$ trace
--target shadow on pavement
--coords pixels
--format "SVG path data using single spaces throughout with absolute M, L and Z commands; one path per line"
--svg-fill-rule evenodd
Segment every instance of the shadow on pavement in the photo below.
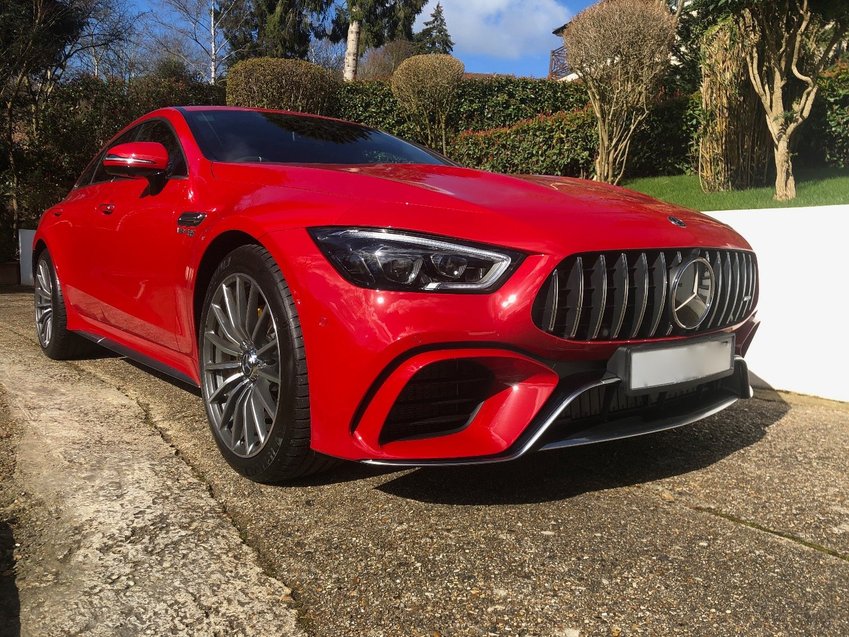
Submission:
M 0 637 L 17 637 L 20 633 L 20 603 L 16 581 L 13 555 L 15 542 L 11 527 L 6 522 L 0 522 Z
M 769 427 L 780 420 L 790 409 L 775 391 L 760 391 L 759 399 L 740 402 L 723 413 L 701 422 L 674 430 L 640 437 L 588 446 L 534 454 L 512 463 L 456 468 L 422 468 L 376 487 L 386 493 L 423 502 L 461 505 L 522 504 L 567 499 L 584 493 L 650 482 L 704 468 L 761 440 Z

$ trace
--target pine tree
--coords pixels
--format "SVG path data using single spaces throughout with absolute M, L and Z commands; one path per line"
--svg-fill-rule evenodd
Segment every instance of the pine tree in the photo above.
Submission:
M 424 23 L 424 28 L 416 36 L 416 40 L 420 53 L 426 53 L 451 54 L 453 50 L 454 44 L 448 31 L 443 9 L 440 3 L 437 4 L 430 19 Z

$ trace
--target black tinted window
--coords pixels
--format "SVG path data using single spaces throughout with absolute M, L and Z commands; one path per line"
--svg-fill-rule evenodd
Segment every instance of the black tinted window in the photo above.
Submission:
M 311 163 L 338 164 L 411 163 L 428 164 L 445 164 L 444 160 L 425 150 L 384 133 L 362 126 L 314 117 L 278 113 L 226 110 L 183 111 L 202 154 L 212 161 L 233 162 Z
M 78 187 L 86 185 L 89 183 L 94 183 L 106 181 L 111 181 L 118 178 L 106 173 L 101 161 L 106 151 L 117 145 L 134 141 L 139 131 L 140 127 L 136 126 L 127 131 L 111 142 L 108 147 L 99 153 L 96 159 L 86 170 L 77 183 Z M 89 173 L 89 179 L 86 179 L 86 174 L 91 172 L 93 172 L 93 178 Z
M 175 134 L 165 122 L 161 120 L 152 120 L 141 125 L 141 129 L 139 134 L 135 141 L 156 142 L 161 144 L 166 148 L 169 158 L 169 162 L 168 175 L 172 177 L 183 177 L 187 176 L 187 169 L 185 157 L 180 144 Z

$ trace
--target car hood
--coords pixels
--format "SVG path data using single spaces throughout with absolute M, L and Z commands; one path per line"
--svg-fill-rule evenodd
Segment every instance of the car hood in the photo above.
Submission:
M 569 251 L 663 247 L 722 247 L 750 248 L 741 237 L 713 218 L 621 188 L 572 178 L 543 176 L 510 176 L 451 166 L 436 165 L 300 166 L 215 164 L 215 177 L 257 187 L 250 199 L 254 201 L 279 198 L 292 199 L 292 192 L 320 194 L 337 202 L 325 213 L 318 212 L 313 224 L 389 227 L 433 233 L 545 252 L 568 243 Z M 680 219 L 686 227 L 675 225 L 669 217 Z

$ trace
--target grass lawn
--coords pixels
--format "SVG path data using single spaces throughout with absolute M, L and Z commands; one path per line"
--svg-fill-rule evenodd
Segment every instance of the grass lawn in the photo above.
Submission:
M 778 203 L 773 199 L 774 189 L 771 187 L 723 193 L 703 193 L 697 175 L 686 175 L 635 179 L 626 181 L 622 185 L 627 188 L 641 192 L 662 200 L 700 211 L 812 206 L 839 204 L 849 204 L 849 169 L 821 169 L 816 172 L 797 170 L 797 198 L 791 202 Z

